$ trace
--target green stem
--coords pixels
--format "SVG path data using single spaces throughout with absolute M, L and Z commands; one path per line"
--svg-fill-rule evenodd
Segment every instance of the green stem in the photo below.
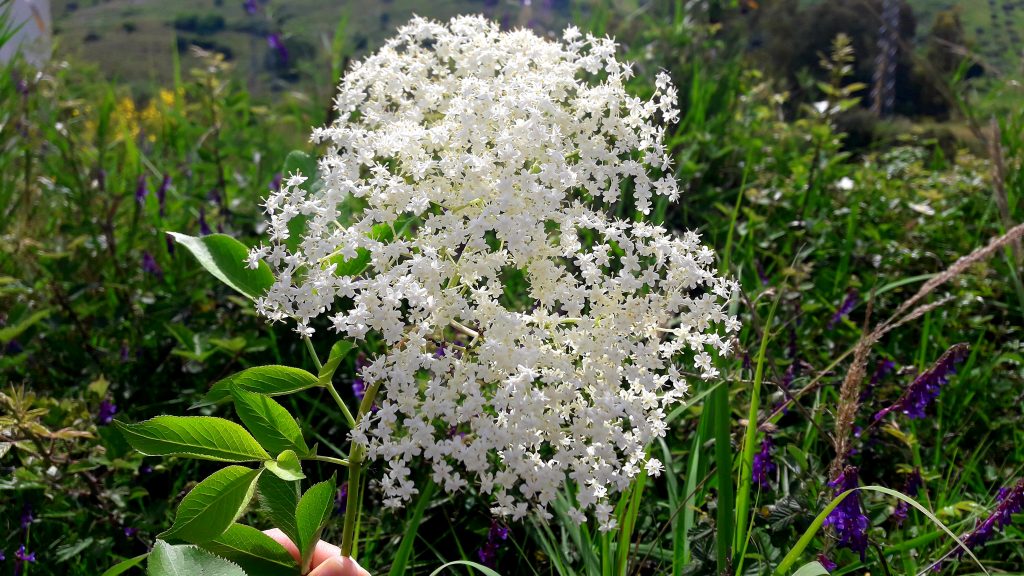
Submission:
M 308 351 L 313 361 L 318 373 L 322 370 L 323 367 L 314 348 L 310 338 L 304 334 L 303 339 L 306 345 Z
M 346 460 L 332 457 L 317 455 L 307 459 L 330 463 L 345 467 L 348 467 L 350 463 Z
M 342 556 L 355 558 L 356 553 L 355 542 L 355 531 L 361 508 L 360 485 L 362 467 L 365 455 L 364 449 L 360 444 L 353 443 L 350 452 L 348 471 L 348 491 L 346 503 L 346 510 L 343 528 L 341 551 Z M 375 400 L 380 385 L 379 381 L 369 385 L 361 402 L 355 422 L 359 422 L 370 412 Z
M 354 429 L 356 425 L 356 421 L 349 409 L 337 391 L 333 383 L 329 381 L 326 385 L 326 387 L 332 397 L 342 412 L 351 430 Z

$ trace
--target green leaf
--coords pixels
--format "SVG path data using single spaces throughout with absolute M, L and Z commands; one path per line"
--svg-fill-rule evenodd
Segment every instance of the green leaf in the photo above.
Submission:
M 303 474 L 300 461 L 296 453 L 292 450 L 286 450 L 280 453 L 276 461 L 267 461 L 265 464 L 266 468 L 283 480 L 288 481 L 302 480 L 306 476 Z
M 224 419 L 201 416 L 188 417 L 168 416 L 160 416 L 135 424 L 128 424 L 115 420 L 114 424 L 135 450 L 147 456 L 182 456 L 200 459 L 231 462 L 241 462 L 270 460 L 270 456 L 242 426 Z
M 486 576 L 502 576 L 492 569 L 475 562 L 464 560 L 457 560 L 446 563 L 432 572 L 429 576 L 436 576 L 442 573 L 446 569 L 453 566 L 462 565 L 476 569 Z
M 269 517 L 274 526 L 280 529 L 298 546 L 299 538 L 298 526 L 296 520 L 296 510 L 299 499 L 299 483 L 295 481 L 286 481 L 273 474 L 263 474 L 257 482 L 257 493 L 260 506 Z
M 303 574 L 308 571 L 313 552 L 322 530 L 331 513 L 335 496 L 335 479 L 333 475 L 329 480 L 315 484 L 308 489 L 300 500 L 296 508 L 296 518 L 299 540 L 296 542 L 301 553 Z
M 150 555 L 147 553 L 123 561 L 106 570 L 101 576 L 117 576 L 139 565 Z
M 326 258 L 323 262 L 328 266 L 332 264 L 336 265 L 333 275 L 340 276 L 356 276 L 362 273 L 368 267 L 371 260 L 371 254 L 366 248 L 356 248 L 356 256 L 350 259 L 346 259 L 342 254 L 335 254 Z
M 275 540 L 258 529 L 243 524 L 232 524 L 224 534 L 212 541 L 202 544 L 205 549 L 239 564 L 245 571 L 248 576 L 299 576 L 299 566 L 291 555 Z
M 800 567 L 792 576 L 827 576 L 829 573 L 819 561 L 812 561 Z
M 235 388 L 231 391 L 238 416 L 258 442 L 271 454 L 279 454 L 286 450 L 293 450 L 304 455 L 309 451 L 305 443 L 298 425 L 286 409 L 266 395 L 250 392 L 241 388 Z
M 232 390 L 237 388 L 270 396 L 276 396 L 292 393 L 310 388 L 317 385 L 318 381 L 316 376 L 304 370 L 287 366 L 275 365 L 270 365 L 250 368 L 222 379 L 213 385 L 202 401 L 193 405 L 192 408 L 213 404 L 229 398 Z
M 207 271 L 227 285 L 244 295 L 254 299 L 265 294 L 274 282 L 274 276 L 269 266 L 260 260 L 257 270 L 249 269 L 246 261 L 248 257 L 248 248 L 233 238 L 223 234 L 214 234 L 201 237 L 195 237 L 173 232 L 168 232 L 175 240 L 189 251 Z
M 252 469 L 240 466 L 229 466 L 214 473 L 194 487 L 181 501 L 171 528 L 161 535 L 164 540 L 176 539 L 198 544 L 212 540 L 222 535 L 234 522 L 244 510 L 253 496 L 257 480 L 261 473 L 260 469 Z
M 35 312 L 26 318 L 17 322 L 16 324 L 0 329 L 0 344 L 5 345 L 19 336 L 26 330 L 35 324 L 49 316 L 50 310 L 46 309 Z
M 324 386 L 330 382 L 335 372 L 344 358 L 348 355 L 355 345 L 353 341 L 342 340 L 335 343 L 332 347 L 328 360 L 323 365 L 318 375 L 318 384 Z
M 392 562 L 389 576 L 399 576 L 406 573 L 419 527 L 426 509 L 432 498 L 437 485 L 428 477 L 427 483 L 418 497 L 416 504 L 408 517 L 405 525 L 406 527 Z
M 158 540 L 149 556 L 147 575 L 152 576 L 247 576 L 242 568 L 228 560 L 191 545 L 173 546 Z

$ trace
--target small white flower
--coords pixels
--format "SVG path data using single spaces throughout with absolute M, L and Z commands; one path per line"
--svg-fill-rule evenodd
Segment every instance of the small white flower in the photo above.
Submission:
M 848 191 L 853 189 L 854 185 L 853 180 L 848 177 L 843 176 L 837 183 L 837 187 L 841 190 Z

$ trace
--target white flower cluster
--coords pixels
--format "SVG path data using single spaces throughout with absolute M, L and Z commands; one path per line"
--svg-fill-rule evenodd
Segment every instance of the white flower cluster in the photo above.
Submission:
M 380 384 L 379 410 L 359 424 L 352 437 L 367 447 L 369 457 L 386 461 L 383 485 L 388 504 L 399 506 L 416 493 L 409 474 L 416 461 L 428 462 L 438 483 L 451 492 L 471 484 L 494 497 L 494 513 L 520 518 L 534 506 L 544 515 L 568 476 L 576 482 L 574 518 L 592 514 L 606 530 L 615 526 L 609 496 L 624 489 L 638 473 L 659 474 L 662 463 L 645 455 L 645 445 L 666 433 L 665 413 L 688 391 L 682 371 L 716 375 L 709 352 L 729 353 L 730 342 L 721 335 L 740 326 L 723 311 L 736 285 L 716 275 L 714 253 L 691 231 L 679 237 L 646 222 L 612 218 L 609 208 L 624 203 L 647 215 L 656 195 L 674 201 L 679 194 L 663 141 L 664 129 L 654 123 L 677 119 L 676 92 L 663 72 L 649 101 L 629 95 L 623 87 L 632 70 L 615 59 L 616 43 L 568 28 L 560 41 L 549 41 L 525 30 L 504 32 L 480 17 L 458 17 L 445 24 L 417 18 L 344 77 L 335 103 L 340 119 L 312 135 L 328 149 L 318 164 L 323 186 L 314 192 L 303 191 L 303 176 L 294 175 L 266 203 L 272 244 L 252 250 L 251 264 L 263 259 L 276 269 L 277 282 L 257 306 L 269 319 L 296 319 L 299 333 L 312 334 L 311 320 L 326 314 L 342 336 L 383 340 L 386 349 L 361 370 L 366 385 Z M 356 276 L 339 275 L 338 262 L 369 257 L 368 268 Z M 305 226 L 292 251 L 286 247 L 297 221 Z

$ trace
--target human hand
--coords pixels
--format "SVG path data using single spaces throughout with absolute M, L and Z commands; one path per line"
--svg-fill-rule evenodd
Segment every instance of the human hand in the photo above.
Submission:
M 307 576 L 370 576 L 369 572 L 361 567 L 353 558 L 341 556 L 340 547 L 321 541 L 316 545 L 311 564 L 313 568 Z M 298 562 L 300 558 L 300 553 L 295 544 L 280 530 L 275 528 L 264 532 L 284 547 Z

